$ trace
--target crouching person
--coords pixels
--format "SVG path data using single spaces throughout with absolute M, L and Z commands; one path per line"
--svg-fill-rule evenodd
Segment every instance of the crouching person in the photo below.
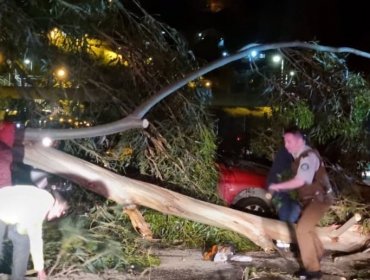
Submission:
M 31 255 L 35 271 L 37 271 L 38 279 L 43 280 L 47 279 L 44 267 L 42 230 L 43 222 L 58 218 L 65 214 L 68 207 L 66 201 L 57 193 L 52 194 L 45 190 L 31 185 L 16 185 L 12 187 L 5 187 L 0 189 L 0 260 L 2 255 L 2 245 L 4 237 L 7 234 L 8 239 L 12 242 L 13 246 L 12 269 L 11 280 L 24 280 L 30 253 Z

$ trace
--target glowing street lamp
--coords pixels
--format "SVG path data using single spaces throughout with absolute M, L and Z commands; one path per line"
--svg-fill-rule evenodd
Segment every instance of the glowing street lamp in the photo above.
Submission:
M 25 58 L 27 59 L 23 59 L 25 60 L 23 61 L 25 65 L 29 66 L 30 70 L 32 71 L 33 66 L 32 62 L 29 58 Z
M 280 65 L 281 84 L 283 84 L 287 82 L 287 77 L 284 73 L 284 61 L 283 57 L 279 54 L 276 54 L 272 56 L 272 59 L 273 63 L 277 64 L 281 64 Z
M 275 54 L 272 58 L 272 61 L 275 63 L 279 63 L 283 61 L 281 55 L 276 54 L 276 56 Z
M 212 86 L 212 82 L 210 81 L 206 81 L 204 85 L 206 86 L 204 87 L 210 88 Z
M 251 50 L 250 56 L 253 58 L 257 57 L 258 53 L 257 51 L 253 50 L 252 52 Z
M 67 74 L 67 70 L 63 67 L 59 67 L 61 68 L 56 69 L 55 74 L 57 78 L 61 80 L 66 78 Z

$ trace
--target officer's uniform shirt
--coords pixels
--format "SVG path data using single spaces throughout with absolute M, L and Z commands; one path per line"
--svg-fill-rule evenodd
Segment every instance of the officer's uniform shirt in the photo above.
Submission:
M 310 184 L 313 182 L 314 176 L 320 165 L 320 161 L 316 154 L 313 152 L 309 152 L 308 155 L 300 159 L 299 165 L 296 176 L 297 177 L 305 181 L 306 184 Z M 305 146 L 303 150 L 299 153 L 296 155 L 294 155 L 294 158 L 298 158 L 301 154 L 310 149 L 312 149 L 308 146 Z

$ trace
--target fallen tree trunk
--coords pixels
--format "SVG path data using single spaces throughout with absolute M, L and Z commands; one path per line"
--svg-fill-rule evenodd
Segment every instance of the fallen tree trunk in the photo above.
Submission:
M 68 179 L 89 190 L 114 201 L 124 206 L 128 206 L 133 204 L 145 206 L 163 213 L 173 215 L 213 226 L 230 230 L 242 234 L 264 250 L 269 251 L 275 249 L 271 239 L 279 239 L 288 242 L 292 242 L 291 231 L 285 223 L 275 220 L 261 217 L 195 199 L 160 187 L 155 185 L 121 176 L 95 165 L 52 148 L 46 148 L 40 145 L 29 143 L 22 148 L 18 150 L 18 154 L 23 156 L 24 163 Z M 370 238 L 370 234 L 362 235 L 360 227 L 353 226 L 334 240 L 328 235 L 336 228 L 330 227 L 318 228 L 319 235 L 326 249 L 345 252 L 351 252 L 362 248 Z

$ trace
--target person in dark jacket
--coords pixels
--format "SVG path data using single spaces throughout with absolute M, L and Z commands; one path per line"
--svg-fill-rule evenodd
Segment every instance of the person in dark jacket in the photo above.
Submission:
M 272 202 L 277 212 L 279 219 L 286 222 L 291 223 L 295 223 L 298 219 L 301 213 L 301 209 L 298 201 L 293 198 L 290 191 L 281 191 L 273 194 Z M 277 152 L 272 165 L 269 171 L 267 179 L 267 187 L 275 183 L 281 182 L 287 174 L 291 173 L 291 166 L 294 160 L 291 154 L 287 151 L 285 147 L 281 147 Z

